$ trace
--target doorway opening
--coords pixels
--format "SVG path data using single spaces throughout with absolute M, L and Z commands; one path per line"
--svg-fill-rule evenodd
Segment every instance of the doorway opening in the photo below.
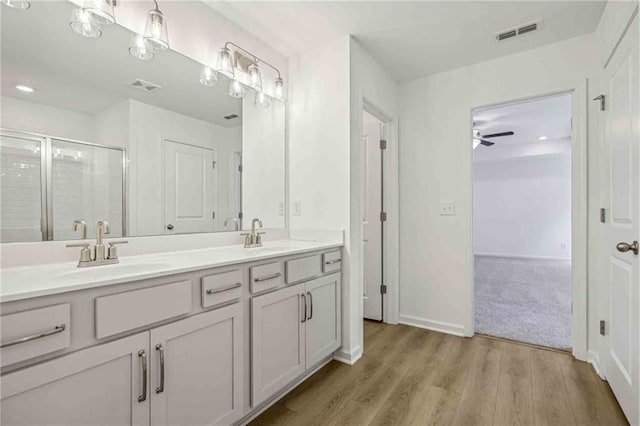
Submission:
M 363 202 L 362 215 L 363 239 L 363 317 L 369 320 L 384 321 L 384 296 L 386 292 L 386 287 L 383 282 L 384 272 L 384 227 L 386 219 L 384 209 L 384 152 L 386 148 L 385 123 L 363 108 L 362 125 L 363 161 L 363 173 L 362 198 Z
M 474 263 L 474 329 L 478 333 L 571 352 L 573 346 L 572 327 L 572 92 L 473 110 L 473 241 Z

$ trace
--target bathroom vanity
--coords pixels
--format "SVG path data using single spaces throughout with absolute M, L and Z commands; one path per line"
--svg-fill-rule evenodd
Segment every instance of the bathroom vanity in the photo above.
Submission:
M 75 262 L 13 268 L 2 270 L 1 316 L 1 423 L 6 424 L 143 424 L 147 425 L 232 424 L 248 420 L 332 358 L 341 341 L 341 243 L 285 240 L 265 242 L 263 247 L 246 249 L 241 245 L 124 257 L 119 264 L 77 269 Z

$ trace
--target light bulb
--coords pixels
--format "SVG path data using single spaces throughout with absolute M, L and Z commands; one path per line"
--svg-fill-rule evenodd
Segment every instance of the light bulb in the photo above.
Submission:
M 256 63 L 252 63 L 248 68 L 249 80 L 252 87 L 258 91 L 262 90 L 262 81 L 261 72 L 259 67 Z
M 245 91 L 244 87 L 239 81 L 234 79 L 230 81 L 229 88 L 229 95 L 235 98 L 242 98 L 244 95 Z
M 162 13 L 162 12 L 157 9 L 153 9 L 148 12 L 147 21 L 145 29 L 144 38 L 154 48 L 162 50 L 169 48 L 168 33 L 166 19 Z
M 275 81 L 275 96 L 278 98 L 282 99 L 284 95 L 284 83 L 282 78 L 281 77 L 277 77 Z
M 218 82 L 218 78 L 214 70 L 208 66 L 203 65 L 201 69 L 199 78 L 199 82 L 205 86 L 213 86 Z
M 138 34 L 132 34 L 129 50 L 130 54 L 135 57 L 141 60 L 149 60 L 153 59 L 155 55 L 153 47 L 146 41 L 142 35 Z
M 96 24 L 91 15 L 83 10 L 79 8 L 74 8 L 72 11 L 72 15 L 71 19 L 70 26 L 75 32 L 85 37 L 90 38 L 97 38 L 102 35 L 102 31 L 98 24 Z
M 230 78 L 234 78 L 234 67 L 231 50 L 226 47 L 220 49 L 218 56 L 218 60 L 217 67 L 218 71 Z
M 115 23 L 115 17 L 114 12 L 115 0 L 85 0 L 83 4 L 83 11 L 89 13 L 95 22 L 99 24 L 108 25 Z

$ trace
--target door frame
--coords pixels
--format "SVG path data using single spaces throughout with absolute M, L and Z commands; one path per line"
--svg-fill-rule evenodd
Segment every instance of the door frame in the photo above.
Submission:
M 399 231 L 398 182 L 398 120 L 387 113 L 366 97 L 361 94 L 358 118 L 358 141 L 362 141 L 364 136 L 363 132 L 362 111 L 367 112 L 376 118 L 383 124 L 387 143 L 386 151 L 383 155 L 382 178 L 383 204 L 387 217 L 382 233 L 383 261 L 383 271 L 382 281 L 387 287 L 387 293 L 382 295 L 383 306 L 382 315 L 382 323 L 397 324 L 399 320 Z M 359 185 L 358 197 L 359 201 L 358 221 L 359 255 L 360 262 L 357 273 L 358 290 L 359 320 L 363 322 L 364 302 L 362 297 L 364 288 L 364 254 L 362 248 L 364 202 L 362 198 L 365 182 L 361 181 Z M 358 159 L 360 168 L 358 177 L 362 176 L 364 155 L 361 151 Z
M 588 219 L 587 144 L 588 140 L 587 125 L 587 87 L 588 81 L 584 79 L 567 88 L 547 93 L 540 93 L 516 99 L 508 99 L 490 104 L 474 106 L 469 110 L 468 128 L 469 139 L 467 160 L 469 193 L 469 215 L 467 219 L 471 225 L 468 252 L 469 278 L 468 305 L 464 336 L 471 337 L 475 332 L 474 316 L 475 304 L 474 290 L 475 286 L 474 276 L 473 201 L 474 194 L 473 187 L 474 176 L 472 135 L 474 110 L 519 103 L 541 98 L 570 93 L 572 94 L 572 141 L 571 158 L 572 214 L 571 228 L 572 250 L 571 256 L 572 266 L 572 352 L 574 357 L 580 360 L 587 360 L 587 323 L 588 319 L 587 290 L 587 233 Z

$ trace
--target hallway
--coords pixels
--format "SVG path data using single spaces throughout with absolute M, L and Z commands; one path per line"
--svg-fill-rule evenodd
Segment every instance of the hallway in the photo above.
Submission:
M 365 321 L 365 356 L 353 366 L 333 361 L 295 389 L 250 424 L 255 425 L 382 425 L 446 424 L 457 425 L 553 424 L 564 425 L 623 425 L 627 423 L 606 382 L 598 378 L 590 365 L 574 360 L 570 355 L 478 336 L 468 339 L 401 325 L 394 326 Z

